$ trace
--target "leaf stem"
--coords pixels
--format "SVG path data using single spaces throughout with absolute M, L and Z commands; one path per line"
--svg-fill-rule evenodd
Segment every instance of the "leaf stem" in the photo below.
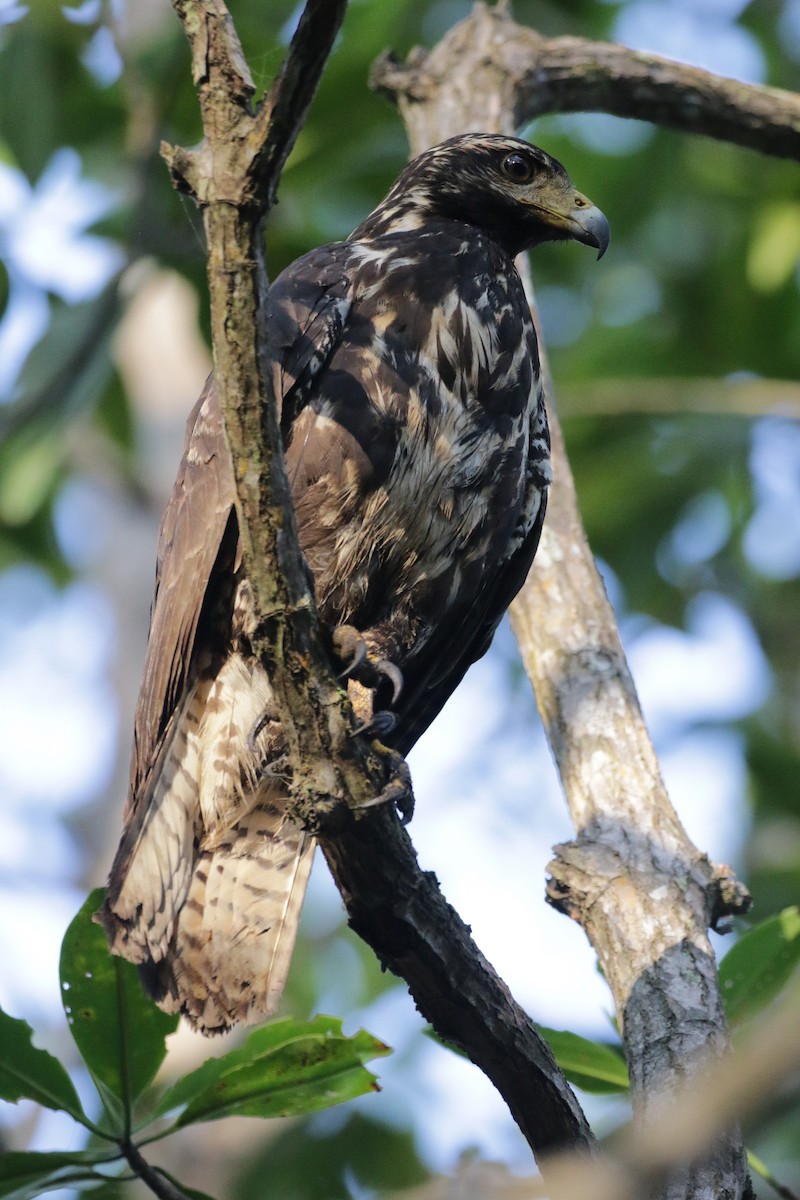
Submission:
M 175 1185 L 158 1169 L 154 1167 L 145 1159 L 136 1145 L 127 1138 L 119 1141 L 120 1151 L 136 1174 L 160 1200 L 189 1200 L 187 1194 Z

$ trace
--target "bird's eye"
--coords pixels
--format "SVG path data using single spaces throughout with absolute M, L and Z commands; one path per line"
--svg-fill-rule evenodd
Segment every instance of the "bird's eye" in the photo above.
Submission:
M 520 183 L 528 182 L 532 178 L 533 172 L 533 165 L 530 160 L 519 153 L 510 153 L 504 158 L 502 164 L 502 169 L 506 176 L 515 182 Z

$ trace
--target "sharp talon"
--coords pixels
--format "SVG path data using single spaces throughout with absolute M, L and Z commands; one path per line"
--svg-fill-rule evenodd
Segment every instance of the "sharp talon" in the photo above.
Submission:
M 352 737 L 361 734 L 373 734 L 379 737 L 385 736 L 393 731 L 397 724 L 397 716 L 388 710 L 380 710 L 372 715 L 371 719 L 358 725 L 353 731 Z
M 367 661 L 368 653 L 365 641 L 354 627 L 349 625 L 341 625 L 334 628 L 331 638 L 333 652 L 340 664 L 345 664 L 339 678 L 344 678 L 356 671 Z
M 270 711 L 266 710 L 258 719 L 250 731 L 247 738 L 247 749 L 252 754 L 257 754 L 256 741 L 263 730 L 272 718 Z
M 367 809 L 390 803 L 395 808 L 403 825 L 408 824 L 413 815 L 415 802 L 410 771 L 405 759 L 396 751 L 382 745 L 378 742 L 374 742 L 372 747 L 384 760 L 390 772 L 390 780 L 379 795 L 359 806 Z
M 366 643 L 362 640 L 361 639 L 353 648 L 353 656 L 351 661 L 343 671 L 338 675 L 337 679 L 344 679 L 348 677 L 358 670 L 368 659 Z
M 396 705 L 402 692 L 404 682 L 402 673 L 396 665 L 388 660 L 380 660 L 376 665 L 376 670 L 390 681 L 393 689 L 392 700 L 392 705 Z

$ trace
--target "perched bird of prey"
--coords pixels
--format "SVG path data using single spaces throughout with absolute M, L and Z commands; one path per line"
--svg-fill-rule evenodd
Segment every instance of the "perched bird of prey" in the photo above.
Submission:
M 270 292 L 268 315 L 273 381 L 302 550 L 313 578 L 322 628 L 352 674 L 349 686 L 363 720 L 391 709 L 395 725 L 381 739 L 404 755 L 431 722 L 471 664 L 486 651 L 502 614 L 525 579 L 539 540 L 549 482 L 548 439 L 536 336 L 513 257 L 539 243 L 573 239 L 604 252 L 610 236 L 605 216 L 571 185 L 564 167 L 537 148 L 511 137 L 475 134 L 453 138 L 412 160 L 384 200 L 346 240 L 314 250 L 283 271 Z M 155 594 L 144 676 L 137 709 L 126 824 L 111 872 L 103 918 L 112 950 L 141 965 L 144 983 L 163 1009 L 182 1012 L 205 1033 L 263 1019 L 275 1010 L 285 982 L 313 852 L 313 839 L 286 814 L 287 784 L 275 766 L 283 751 L 267 673 L 250 649 L 255 616 L 238 537 L 233 477 L 212 380 L 189 419 L 184 457 L 160 530 Z

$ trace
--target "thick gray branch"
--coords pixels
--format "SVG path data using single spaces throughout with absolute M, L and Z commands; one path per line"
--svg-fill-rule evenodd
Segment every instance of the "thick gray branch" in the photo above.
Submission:
M 576 829 L 576 841 L 560 848 L 552 867 L 551 900 L 583 924 L 612 987 L 629 1065 L 636 1118 L 646 1126 L 661 1097 L 729 1051 L 707 927 L 721 912 L 745 907 L 747 894 L 726 878 L 724 895 L 719 873 L 688 840 L 666 794 L 610 609 L 584 533 L 558 423 L 551 411 L 555 481 L 539 556 L 525 589 L 512 608 L 512 619 L 559 770 Z M 549 76 L 540 74 L 542 38 L 513 24 L 506 10 L 479 6 L 428 55 L 415 54 L 406 68 L 380 66 L 378 84 L 386 87 L 387 72 L 406 122 L 414 154 L 440 139 L 474 128 L 511 133 L 521 119 L 550 106 Z M 729 1131 L 697 1164 L 672 1171 L 662 1194 L 674 1200 L 711 1195 L 737 1200 L 747 1193 L 744 1153 L 736 1130 Z M 588 108 L 594 95 L 591 73 L 585 90 Z M 531 93 L 534 77 L 542 82 L 542 95 Z
M 437 122 L 456 133 L 460 114 L 470 117 L 467 128 L 495 130 L 500 111 L 511 115 L 511 127 L 518 128 L 543 114 L 583 111 L 600 111 L 728 141 L 777 157 L 800 158 L 800 96 L 778 89 L 747 84 L 655 55 L 644 54 L 622 46 L 569 37 L 550 39 L 513 22 L 506 4 L 490 9 L 477 5 L 472 17 L 454 28 L 431 53 L 415 51 L 404 65 L 387 56 L 379 61 L 373 72 L 374 85 L 397 100 L 415 142 L 421 140 L 417 123 L 426 124 L 425 112 L 433 102 L 439 111 Z M 472 88 L 466 76 L 452 79 L 451 65 L 470 49 L 470 41 L 479 25 L 487 52 L 485 61 L 472 63 L 478 75 Z M 499 80 L 493 95 L 486 97 L 484 82 L 488 75 Z M 487 100 L 481 121 L 481 100 Z M 438 93 L 449 92 L 446 100 Z

